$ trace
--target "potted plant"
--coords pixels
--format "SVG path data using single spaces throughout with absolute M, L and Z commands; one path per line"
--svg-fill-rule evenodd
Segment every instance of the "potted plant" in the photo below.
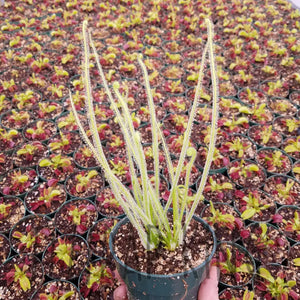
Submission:
M 241 233 L 242 240 L 245 247 L 252 255 L 254 258 L 262 263 L 280 263 L 287 258 L 289 247 L 289 243 L 287 239 L 282 232 L 278 230 L 275 226 L 265 223 L 252 223 L 245 229 Z
M 191 162 L 194 162 L 196 155 L 195 149 L 187 149 L 193 118 L 195 117 L 198 94 L 195 100 L 191 112 L 192 117 L 188 123 L 184 144 L 175 173 L 169 162 L 169 168 L 172 181 L 172 187 L 166 207 L 162 207 L 158 194 L 159 185 L 158 166 L 158 156 L 157 137 L 163 135 L 156 121 L 146 68 L 139 57 L 138 60 L 144 73 L 149 101 L 148 105 L 151 112 L 152 139 L 155 165 L 154 171 L 155 179 L 155 189 L 147 178 L 147 172 L 142 154 L 142 147 L 139 136 L 135 132 L 130 114 L 123 98 L 119 91 L 119 84 L 113 83 L 115 93 L 122 106 L 123 115 L 121 116 L 116 104 L 112 98 L 99 62 L 98 65 L 99 71 L 125 139 L 133 187 L 134 199 L 130 192 L 112 172 L 103 152 L 94 117 L 91 98 L 87 96 L 87 105 L 89 113 L 91 127 L 96 148 L 91 143 L 78 119 L 76 110 L 73 109 L 74 116 L 78 122 L 79 128 L 85 142 L 89 145 L 103 169 L 115 195 L 122 206 L 128 218 L 123 220 L 114 229 L 110 237 L 110 248 L 117 263 L 118 271 L 128 285 L 129 293 L 135 297 L 149 298 L 149 292 L 154 298 L 158 292 L 167 299 L 181 298 L 185 295 L 189 299 L 195 299 L 201 279 L 194 281 L 193 271 L 198 272 L 197 278 L 203 273 L 215 250 L 214 236 L 208 225 L 201 220 L 197 221 L 193 215 L 202 193 L 208 173 L 214 148 L 208 155 L 208 163 L 204 168 L 204 175 L 191 210 L 185 216 L 184 209 L 187 201 L 183 201 L 180 210 L 179 209 L 175 194 L 178 179 L 187 151 L 191 158 Z M 171 268 L 169 276 L 165 274 L 164 268 L 156 259 L 146 260 L 146 265 L 140 265 L 136 271 L 131 267 L 137 268 L 138 259 L 134 253 L 134 265 L 126 266 L 124 262 L 126 254 L 138 249 L 146 255 L 149 250 L 157 253 L 156 249 L 163 245 L 170 250 L 165 249 L 158 255 L 165 254 L 165 258 L 169 258 L 176 249 L 185 239 L 185 230 L 189 222 L 191 227 L 188 231 L 200 228 L 206 242 L 197 234 L 193 242 L 197 247 L 197 257 L 201 247 L 206 254 L 202 258 L 198 257 L 196 265 L 185 268 Z M 85 81 L 87 94 L 90 95 L 89 76 L 89 49 L 91 45 L 94 50 L 93 43 L 87 32 L 87 21 L 83 22 L 83 32 L 85 55 Z M 212 47 L 212 24 L 207 20 L 209 40 L 207 50 L 210 54 L 213 82 L 216 84 L 216 80 Z M 212 138 L 214 147 L 217 113 L 217 108 L 214 104 L 212 123 Z M 142 185 L 138 182 L 133 159 L 141 173 Z M 182 275 L 189 286 L 187 291 L 182 285 L 182 280 L 176 279 Z M 145 281 L 149 282 L 149 275 L 154 279 L 149 286 L 150 290 L 146 290 Z M 214 103 L 216 102 L 217 90 L 214 83 Z M 186 192 L 189 182 L 190 169 L 187 173 Z M 199 78 L 203 78 L 203 64 L 201 65 Z M 147 214 L 143 208 L 150 207 L 151 215 Z M 143 280 L 137 284 L 133 282 L 139 277 Z M 172 221 L 172 230 L 171 231 L 168 216 Z M 126 242 L 121 236 L 125 230 Z M 166 149 L 165 154 L 170 162 L 170 158 Z M 94 51 L 95 57 L 98 62 L 98 54 Z M 172 203 L 173 212 L 168 210 Z M 158 285 L 164 285 L 163 292 Z M 152 274 L 155 270 L 160 274 Z M 127 221 L 131 220 L 133 226 Z M 180 264 L 185 264 L 184 259 Z M 127 199 L 124 202 L 123 196 Z
M 25 196 L 26 191 L 27 192 L 34 187 L 34 186 L 38 181 L 38 176 L 35 170 L 31 168 L 17 168 L 9 171 L 2 176 L 0 183 L 0 191 L 1 191 L 3 195 L 13 195 L 22 197 Z
M 11 250 L 8 238 L 3 234 L 0 234 L 0 266 L 6 261 L 9 256 L 10 256 Z
M 247 131 L 249 127 L 249 120 L 247 117 L 239 116 L 235 117 L 234 115 L 231 117 L 232 116 L 228 117 L 225 116 L 221 118 L 220 119 L 218 123 L 221 129 L 229 133 L 236 133 L 245 134 Z
M 55 119 L 55 123 L 56 123 L 59 130 L 65 132 L 73 131 L 78 130 L 78 127 L 76 123 L 74 115 L 72 111 L 68 112 L 66 112 L 59 116 Z M 81 113 L 80 116 L 81 121 L 84 121 L 84 117 Z
M 220 173 L 216 173 L 208 176 L 208 179 L 204 189 L 203 195 L 204 197 L 207 201 L 218 202 L 226 203 L 230 204 L 232 201 L 234 194 L 235 188 L 235 184 L 229 180 L 226 176 Z
M 23 143 L 24 141 L 24 140 L 21 133 L 14 129 L 8 130 L 5 129 L 0 127 L 0 150 L 3 151 L 7 150 L 12 149 L 17 146 Z
M 219 295 L 219 299 L 222 300 L 229 300 L 233 299 L 240 300 L 253 300 L 255 296 L 255 295 L 254 291 L 249 291 L 247 287 L 246 290 L 243 288 L 225 288 Z
M 21 130 L 31 122 L 33 121 L 33 117 L 31 113 L 27 111 L 21 110 L 12 109 L 1 116 L 1 124 L 6 128 Z
M 212 265 L 218 266 L 220 270 L 220 282 L 223 286 L 228 287 L 239 287 L 247 285 L 252 279 L 256 269 L 254 259 L 246 249 L 239 245 L 235 243 L 225 241 L 227 242 L 221 242 L 218 244 L 214 258 L 212 260 Z
M 63 185 L 58 183 L 57 179 L 51 179 L 46 182 L 40 183 L 27 193 L 24 200 L 28 211 L 32 213 L 49 215 L 55 212 L 67 199 L 67 195 Z
M 295 272 L 292 271 L 281 265 L 277 264 L 268 264 L 262 266 L 258 268 L 257 272 L 254 277 L 253 286 L 256 296 L 261 298 L 268 299 L 299 299 L 300 289 L 299 284 L 296 278 Z
M 260 104 L 269 102 L 267 96 L 261 91 L 248 87 L 246 88 L 241 90 L 238 95 L 240 100 L 245 103 L 249 105 Z
M 252 188 L 241 190 L 236 190 L 234 194 L 234 202 L 235 206 L 241 214 L 241 218 L 244 220 L 249 220 L 257 222 L 267 222 L 271 220 L 276 211 L 276 205 L 270 195 L 258 189 Z
M 273 128 L 277 131 L 283 135 L 287 137 L 292 136 L 298 136 L 299 134 L 299 129 L 300 121 L 298 118 L 291 116 L 279 116 L 273 120 Z
M 297 244 L 292 245 L 289 250 L 288 259 L 288 267 L 296 272 L 297 272 L 297 279 L 299 279 L 299 275 L 300 259 L 300 243 L 295 243 Z
M 105 187 L 97 193 L 95 201 L 96 206 L 99 213 L 104 216 L 109 218 L 112 217 L 119 217 L 123 215 L 124 213 L 122 207 L 114 195 L 110 187 Z
M 92 152 L 87 146 L 83 145 L 81 145 L 74 153 L 73 157 L 76 165 L 80 168 L 85 169 L 93 168 L 97 167 L 97 163 L 95 158 L 94 157 Z
M 36 255 L 40 254 L 45 250 L 47 246 L 55 237 L 55 227 L 53 221 L 48 217 L 40 215 L 30 215 L 23 218 L 16 224 L 14 226 L 10 232 L 9 239 L 13 250 L 17 253 L 31 253 Z
M 25 208 L 24 204 L 21 199 L 14 196 L 3 196 L 5 197 L 0 197 L 0 231 L 1 233 L 5 233 L 9 231 L 19 220 L 25 216 Z
M 255 142 L 257 146 L 268 147 L 275 147 L 280 148 L 283 138 L 281 134 L 275 130 L 274 129 L 272 125 L 254 125 L 249 128 L 248 132 L 248 136 Z
M 279 149 L 275 148 L 269 148 L 265 147 L 267 148 L 262 148 L 256 151 L 256 161 L 265 168 L 268 173 L 273 174 L 286 174 L 290 172 L 292 167 L 292 163 L 291 160 L 287 154 L 283 151 Z
M 42 260 L 45 270 L 45 274 L 51 278 L 56 279 L 63 279 L 67 280 L 72 279 L 79 276 L 82 271 L 85 267 L 88 262 L 89 258 L 89 248 L 87 242 L 79 235 L 68 234 L 66 235 L 62 235 L 58 237 L 49 244 L 43 254 Z
M 31 141 L 37 140 L 38 141 L 45 142 L 55 134 L 57 130 L 55 123 L 52 121 L 50 121 L 38 120 L 31 123 L 24 127 L 23 132 L 24 137 L 28 140 Z
M 40 159 L 41 159 L 46 156 L 48 156 L 49 151 L 47 147 L 39 141 L 34 141 L 26 143 L 16 148 L 13 155 L 13 160 L 14 164 L 18 167 L 35 167 Z
M 300 240 L 300 211 L 298 207 L 294 206 L 284 205 L 279 208 L 276 213 L 273 217 L 273 222 L 277 225 L 280 230 L 282 230 L 288 239 L 293 242 L 299 242 Z
M 233 161 L 227 166 L 227 170 L 229 177 L 231 180 L 236 182 L 239 186 L 246 187 L 261 187 L 264 183 L 266 176 L 264 169 L 254 162 L 255 161 L 240 159 L 238 159 Z
M 263 188 L 266 192 L 272 196 L 274 201 L 280 205 L 299 205 L 299 201 L 300 201 L 299 195 L 300 183 L 296 181 L 295 180 L 295 179 L 289 176 L 283 175 L 273 175 L 267 179 Z
M 213 160 L 211 164 L 210 174 L 217 172 L 223 173 L 226 171 L 226 167 L 230 164 L 229 154 L 225 152 L 221 153 L 219 147 L 216 147 L 214 151 L 213 158 Z M 209 150 L 207 146 L 200 146 L 197 152 L 197 156 L 195 161 L 195 165 L 201 170 L 202 170 L 205 164 Z
M 289 89 L 288 84 L 287 86 L 286 82 L 282 82 L 280 79 L 276 81 L 267 81 L 262 83 L 261 82 L 260 89 L 268 95 L 274 97 L 279 97 L 284 98 L 288 95 Z
M 66 179 L 65 186 L 67 193 L 73 197 L 84 198 L 89 197 L 93 197 L 97 194 L 97 190 L 102 188 L 104 183 L 101 175 L 97 170 L 93 169 L 91 170 L 85 170 L 77 171 L 75 172 Z
M 81 235 L 85 234 L 92 225 L 96 222 L 98 215 L 95 205 L 90 201 L 86 199 L 80 199 L 76 200 L 71 200 L 63 204 L 56 213 L 54 220 L 56 228 L 61 234 L 77 234 Z
M 49 101 L 38 102 L 32 109 L 34 117 L 38 119 L 45 119 L 52 120 L 54 119 L 61 114 L 63 110 L 63 106 L 58 102 L 49 100 Z
M 283 142 L 282 149 L 290 156 L 294 159 L 296 160 L 300 159 L 300 135 L 296 136 L 298 137 L 290 137 L 284 140 Z
M 36 103 L 41 101 L 41 96 L 40 94 L 35 92 L 35 93 L 31 90 L 27 89 L 25 92 L 17 93 L 13 96 L 12 101 L 14 106 L 20 110 L 27 110 L 32 109 L 32 108 Z
M 214 230 L 218 241 L 237 241 L 240 237 L 240 232 L 244 226 L 243 222 L 238 213 L 235 209 L 228 204 L 224 203 L 217 203 L 219 202 L 213 203 L 211 200 L 209 205 L 205 207 L 201 213 L 201 216 Z
M 64 182 L 67 177 L 71 175 L 74 171 L 76 171 L 74 160 L 72 158 L 65 155 L 57 154 L 52 154 L 47 158 L 41 159 L 38 164 L 37 170 L 38 170 L 39 175 L 44 181 L 48 181 L 55 178 L 60 182 Z
M 222 154 L 229 154 L 230 158 L 234 160 L 235 159 L 254 159 L 256 150 L 256 146 L 255 145 L 250 139 L 245 136 L 239 134 L 235 134 L 229 136 L 227 141 L 221 145 L 219 149 Z
M 118 286 L 118 281 L 113 270 L 116 267 L 106 259 L 99 259 L 89 263 L 89 264 L 80 276 L 79 281 L 79 288 L 81 294 L 84 299 L 102 299 L 113 300 L 113 293 L 114 289 Z
M 4 174 L 5 173 L 9 170 L 13 168 L 13 161 L 12 156 L 11 158 L 12 152 L 10 151 L 5 152 L 0 151 L 0 174 Z
M 109 246 L 109 237 L 112 230 L 118 222 L 119 220 L 115 218 L 103 218 L 96 222 L 90 230 L 89 230 L 87 239 L 90 249 L 93 254 L 94 255 L 98 257 L 105 257 L 111 260 L 112 260 L 112 257 L 111 252 Z
M 278 116 L 292 116 L 296 114 L 297 112 L 297 107 L 293 104 L 288 99 L 282 98 L 271 98 L 273 99 L 269 100 L 268 107 L 271 109 L 272 113 L 277 115 Z
M 49 139 L 48 143 L 47 143 L 49 148 L 53 154 L 70 155 L 72 155 L 74 151 L 76 151 L 80 144 L 80 137 L 79 137 L 77 132 L 76 131 L 66 132 L 60 131 L 60 132 Z
M 299 160 L 297 161 L 293 164 L 292 173 L 295 178 L 299 183 L 300 181 L 300 162 Z
M 20 255 L 16 255 L 11 258 L 5 263 L 0 267 L 0 285 L 2 289 L 1 294 L 3 298 L 9 299 L 13 295 L 15 297 L 19 297 L 19 299 L 30 299 L 31 295 L 43 284 L 44 280 L 44 271 L 43 266 L 40 260 L 35 256 L 31 254 L 26 255 L 22 254 Z
M 78 289 L 75 284 L 69 281 L 63 280 L 52 280 L 42 285 L 31 298 L 31 300 L 64 300 L 75 300 L 80 299 L 80 294 Z
M 0 94 L 0 114 L 3 114 L 8 111 L 12 109 L 12 104 L 9 98 L 7 98 L 4 94 Z

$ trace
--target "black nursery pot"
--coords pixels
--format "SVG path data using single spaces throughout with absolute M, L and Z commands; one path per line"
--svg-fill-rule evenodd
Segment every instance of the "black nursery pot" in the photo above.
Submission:
M 58 237 L 49 244 L 45 250 L 42 257 L 42 262 L 44 266 L 45 271 L 45 275 L 52 279 L 56 279 L 71 280 L 79 277 L 82 271 L 85 267 L 89 260 L 90 256 L 88 244 L 84 238 L 78 235 L 70 234 L 66 234 Z M 70 255 L 72 261 L 76 261 L 71 266 L 67 266 L 62 260 L 55 257 L 55 249 L 58 249 L 59 240 L 68 244 L 68 248 L 72 244 L 72 249 Z M 77 249 L 80 247 L 82 249 Z
M 243 247 L 236 243 L 228 241 L 221 241 L 218 245 L 216 250 L 216 254 L 215 256 L 219 254 L 218 250 L 223 252 L 226 255 L 225 253 L 228 248 L 232 250 L 232 255 L 232 259 L 237 261 L 237 262 L 242 258 L 238 258 L 238 254 L 240 255 L 244 255 L 243 260 L 244 258 L 243 264 L 244 262 L 249 265 L 247 268 L 247 272 L 240 271 L 236 273 L 245 275 L 245 280 L 236 285 L 232 284 L 232 278 L 231 279 L 230 283 L 228 282 L 222 281 L 222 278 L 228 278 L 228 275 L 232 277 L 235 276 L 237 274 L 223 274 L 221 270 L 220 280 L 219 278 L 220 283 L 219 286 L 223 288 L 233 288 L 235 289 L 244 287 L 251 283 L 254 275 L 256 271 L 256 266 L 255 261 L 253 257 L 247 249 Z M 251 265 L 253 269 L 249 269 Z M 218 260 L 216 264 L 220 263 Z M 234 249 L 235 251 L 234 253 L 233 251 Z
M 51 299 L 61 299 L 76 300 L 81 299 L 78 288 L 77 288 L 75 284 L 69 281 L 65 280 L 54 280 L 47 282 L 44 284 L 32 295 L 31 300 L 40 300 L 41 298 L 41 294 L 45 294 L 49 296 L 52 295 L 53 298 L 48 298 Z M 62 298 L 65 296 L 66 298 Z
M 35 256 L 31 254 L 26 255 L 22 254 L 20 255 L 16 255 L 7 260 L 4 264 L 0 266 L 0 275 L 1 299 L 8 299 L 21 300 L 30 299 L 31 295 L 43 284 L 44 280 L 44 269 L 42 264 L 40 260 Z M 24 289 L 20 285 L 20 279 L 15 280 L 13 279 L 9 285 L 7 281 L 10 277 L 6 275 L 10 272 L 16 271 L 16 266 L 20 268 L 23 272 L 25 269 L 25 273 L 31 285 Z
M 9 240 L 11 247 L 16 253 L 29 254 L 33 254 L 38 256 L 42 254 L 46 248 L 49 243 L 55 238 L 56 234 L 53 220 L 44 215 L 32 214 L 22 218 L 19 222 L 14 225 L 9 234 Z M 25 237 L 26 241 L 23 240 Z M 14 235 L 17 233 L 17 236 Z
M 120 260 L 114 250 L 114 239 L 121 226 L 129 222 L 129 218 L 124 218 L 115 226 L 110 235 L 109 242 L 110 250 L 115 260 L 117 269 L 121 277 L 127 285 L 128 291 L 129 299 L 150 300 L 184 300 L 182 299 L 190 300 L 197 299 L 197 296 L 200 283 L 206 278 L 209 264 L 216 250 L 216 238 L 214 232 L 209 225 L 200 218 L 196 216 L 192 216 L 196 221 L 200 223 L 211 233 L 213 240 L 213 248 L 210 254 L 203 263 L 197 267 L 184 272 L 166 275 L 161 275 L 144 273 L 127 266 L 124 262 Z
M 106 259 L 102 258 L 97 259 L 89 262 L 87 266 L 82 272 L 78 280 L 78 288 L 82 299 L 96 300 L 100 299 L 113 300 L 113 294 L 114 290 L 118 287 L 119 283 L 117 278 L 112 270 L 115 270 L 115 265 L 110 261 Z M 95 269 L 100 269 L 104 268 L 104 272 L 95 272 Z M 88 285 L 91 278 L 93 283 L 89 289 Z M 93 272 L 90 271 L 94 268 Z

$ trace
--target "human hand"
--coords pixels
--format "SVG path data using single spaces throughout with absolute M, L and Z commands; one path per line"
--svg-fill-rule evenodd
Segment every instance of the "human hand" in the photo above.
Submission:
M 206 300 L 208 299 L 213 300 L 217 300 L 219 299 L 218 294 L 218 287 L 219 271 L 218 267 L 214 266 L 211 266 L 209 271 L 209 275 L 201 284 L 198 294 L 198 300 Z
M 218 294 L 218 283 L 219 271 L 217 267 L 215 266 L 211 266 L 210 268 L 209 275 L 201 284 L 198 294 L 198 300 L 206 300 L 208 299 L 213 300 L 217 300 L 219 299 Z M 117 271 L 116 272 L 116 276 L 121 284 L 114 292 L 114 300 L 127 300 L 127 290 L 126 286 L 124 282 L 120 277 Z

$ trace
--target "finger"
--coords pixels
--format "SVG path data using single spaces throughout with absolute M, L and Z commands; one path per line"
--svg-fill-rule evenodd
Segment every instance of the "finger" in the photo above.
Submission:
M 127 297 L 127 289 L 125 285 L 123 285 L 119 286 L 119 287 L 115 289 L 114 294 L 113 293 L 114 300 L 125 300 L 129 299 Z
M 218 284 L 220 273 L 220 271 L 218 267 L 216 266 L 211 266 L 210 269 L 208 278 L 206 278 L 206 280 L 210 280 L 210 281 Z
M 125 285 L 124 281 L 123 280 L 119 274 L 117 269 L 113 271 L 115 277 L 120 283 Z
M 208 299 L 213 300 L 217 300 L 219 299 L 218 294 L 218 287 L 219 269 L 215 266 L 211 266 L 210 269 L 209 275 L 201 284 L 198 294 L 198 300 L 204 300 Z

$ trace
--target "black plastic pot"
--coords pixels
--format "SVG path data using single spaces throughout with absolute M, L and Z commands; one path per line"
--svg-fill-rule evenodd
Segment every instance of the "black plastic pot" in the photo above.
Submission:
M 129 222 L 128 218 L 125 218 L 118 223 L 114 228 L 111 233 L 109 241 L 110 250 L 115 260 L 118 272 L 126 284 L 128 289 L 129 299 L 150 300 L 181 300 L 186 299 L 190 300 L 197 299 L 197 296 L 200 283 L 204 280 L 207 274 L 207 269 L 216 249 L 216 239 L 213 231 L 208 224 L 198 217 L 194 216 L 193 218 L 205 226 L 212 235 L 214 244 L 212 251 L 205 261 L 197 267 L 181 273 L 166 275 L 149 274 L 135 270 L 123 263 L 118 257 L 114 250 L 114 238 L 121 226 Z
M 291 159 L 286 152 L 280 149 L 271 147 L 265 147 L 258 149 L 256 152 L 255 159 L 258 164 L 263 167 L 264 167 L 267 173 L 267 176 L 278 175 L 286 175 L 291 171 L 292 165 L 292 161 Z M 278 170 L 279 167 L 278 167 L 275 165 L 276 170 L 273 172 L 269 170 L 268 162 L 262 158 L 261 159 L 259 154 L 264 152 L 271 155 L 272 157 L 270 158 L 272 158 L 276 151 L 282 152 L 281 153 L 285 160 L 286 161 L 282 161 L 282 163 L 286 162 L 286 166 L 287 170 L 285 171 Z
M 244 223 L 240 216 L 239 211 L 231 205 L 227 203 L 216 202 L 212 204 L 216 211 L 219 211 L 224 218 L 227 215 L 233 216 L 235 220 L 231 223 L 233 224 L 218 222 L 219 221 L 213 222 L 209 222 L 209 215 L 212 215 L 211 210 L 211 205 L 209 204 L 204 207 L 200 215 L 200 217 L 212 227 L 215 232 L 216 238 L 219 242 L 231 241 L 234 242 L 238 241 L 240 238 L 240 231 L 244 229 Z M 225 211 L 226 208 L 230 208 L 227 214 Z M 210 212 L 208 216 L 204 216 L 206 212 Z M 231 230 L 230 225 L 234 225 Z M 240 223 L 237 223 L 239 219 Z
M 288 225 L 281 221 L 276 224 L 279 230 L 283 232 L 286 237 L 290 242 L 292 244 L 299 242 L 300 242 L 300 238 L 298 238 L 299 234 L 297 233 L 298 231 L 296 228 L 295 230 L 293 226 L 297 226 L 297 224 L 295 220 L 291 220 L 294 218 L 296 212 L 297 212 L 299 217 L 300 213 L 300 209 L 298 206 L 288 205 L 284 205 L 277 209 L 276 214 L 277 215 L 281 215 L 285 221 L 290 222 L 288 221 L 292 222 L 290 224 L 288 223 L 293 229 L 285 230 L 284 225 Z M 292 216 L 288 216 L 284 217 L 284 212 L 288 212 L 292 213 Z
M 44 280 L 44 268 L 42 263 L 39 258 L 31 254 L 23 255 L 25 254 L 19 254 L 21 255 L 16 255 L 7 260 L 4 264 L 0 266 L 0 279 L 1 295 L 0 293 L 2 299 L 20 299 L 25 300 L 30 299 L 31 295 L 43 284 Z M 9 284 L 7 283 L 6 276 L 8 272 L 16 270 L 16 266 L 21 269 L 25 269 L 27 278 L 29 281 L 30 285 L 28 289 L 24 289 L 20 288 L 20 278 L 16 280 Z M 16 288 L 18 290 L 17 294 L 11 294 L 16 292 Z
M 253 267 L 253 270 L 251 270 L 250 266 L 247 266 L 247 273 L 251 275 L 249 280 L 238 285 L 229 284 L 224 282 L 222 282 L 222 271 L 221 273 L 220 282 L 220 286 L 224 288 L 240 288 L 244 287 L 250 283 L 252 282 L 253 276 L 256 271 L 256 265 L 253 257 L 247 249 L 243 247 L 236 243 L 228 241 L 218 243 L 216 251 L 216 255 L 218 255 L 218 250 L 222 249 L 223 253 L 227 251 L 227 249 L 231 248 L 232 250 L 236 249 L 237 250 L 239 254 L 244 254 L 245 256 L 250 262 L 246 262 Z M 237 253 L 232 253 L 232 259 L 237 260 L 237 262 L 234 261 L 238 267 L 240 258 L 237 257 Z M 245 272 L 240 271 L 239 274 L 245 274 Z M 231 276 L 235 276 L 235 274 L 231 273 Z M 219 261 L 217 261 L 218 265 Z
M 81 273 L 78 280 L 78 288 L 80 292 L 82 299 L 102 299 L 113 300 L 113 294 L 114 290 L 117 286 L 119 284 L 118 280 L 114 275 L 113 271 L 115 268 L 113 262 L 103 258 L 99 258 L 89 262 L 85 269 Z M 104 267 L 104 273 L 108 271 L 108 278 L 105 279 L 106 275 L 102 275 L 98 280 L 97 275 L 100 273 L 92 273 L 90 270 L 91 267 L 97 268 Z M 90 279 L 96 280 L 89 289 L 88 284 Z M 103 282 L 102 284 L 99 282 Z
M 49 243 L 52 242 L 56 235 L 54 223 L 48 216 L 35 214 L 33 215 L 29 215 L 21 219 L 18 223 L 14 225 L 9 234 L 9 240 L 12 250 L 19 254 L 33 254 L 39 257 L 46 248 Z M 26 242 L 22 242 L 20 238 L 18 243 L 17 241 L 18 239 L 13 236 L 15 232 L 19 232 L 28 238 L 29 231 L 32 236 L 34 240 L 32 247 L 29 243 L 29 240 Z M 24 248 L 19 248 L 21 243 L 26 245 Z M 43 229 L 39 230 L 38 226 L 41 226 Z M 42 231 L 48 228 L 48 231 Z M 28 242 L 29 247 L 26 246 Z M 38 238 L 40 240 L 38 243 Z
M 42 256 L 42 262 L 44 266 L 45 273 L 49 278 L 54 279 L 72 280 L 79 277 L 82 271 L 88 263 L 90 256 L 89 246 L 84 238 L 78 235 L 70 234 L 66 234 L 58 237 L 50 243 L 49 243 Z M 72 243 L 72 256 L 71 258 L 75 257 L 78 261 L 77 262 L 79 268 L 75 269 L 74 264 L 71 266 L 67 266 L 61 263 L 53 261 L 53 256 L 55 256 L 53 249 L 55 245 L 59 243 L 59 240 L 65 241 L 67 238 L 68 244 Z M 74 247 L 79 245 L 83 248 L 79 250 L 75 250 Z
M 94 203 L 87 199 L 76 198 L 72 198 L 72 199 L 62 204 L 55 214 L 54 219 L 54 223 L 57 230 L 59 234 L 76 234 L 84 236 L 97 220 L 98 218 L 98 212 Z M 81 216 L 79 214 L 80 224 L 76 224 L 74 220 L 75 217 L 72 215 L 71 208 L 78 211 L 80 213 L 84 213 L 86 220 L 84 221 L 81 220 Z M 84 225 L 83 229 L 79 226 Z M 61 220 L 61 224 L 58 223 L 59 220 Z M 86 216 L 89 214 L 90 212 L 90 216 Z M 93 207 L 93 211 L 91 207 Z
M 80 296 L 79 290 L 75 284 L 69 281 L 65 280 L 52 280 L 50 281 L 45 283 L 34 293 L 30 299 L 33 300 L 37 300 L 42 298 L 39 297 L 43 297 L 40 295 L 46 293 L 50 298 L 51 296 L 47 294 L 50 293 L 48 292 L 54 290 L 55 297 L 57 294 L 58 299 L 64 298 L 62 297 L 67 293 L 71 291 L 74 294 L 66 298 L 71 299 L 69 300 L 76 299 L 82 299 Z

